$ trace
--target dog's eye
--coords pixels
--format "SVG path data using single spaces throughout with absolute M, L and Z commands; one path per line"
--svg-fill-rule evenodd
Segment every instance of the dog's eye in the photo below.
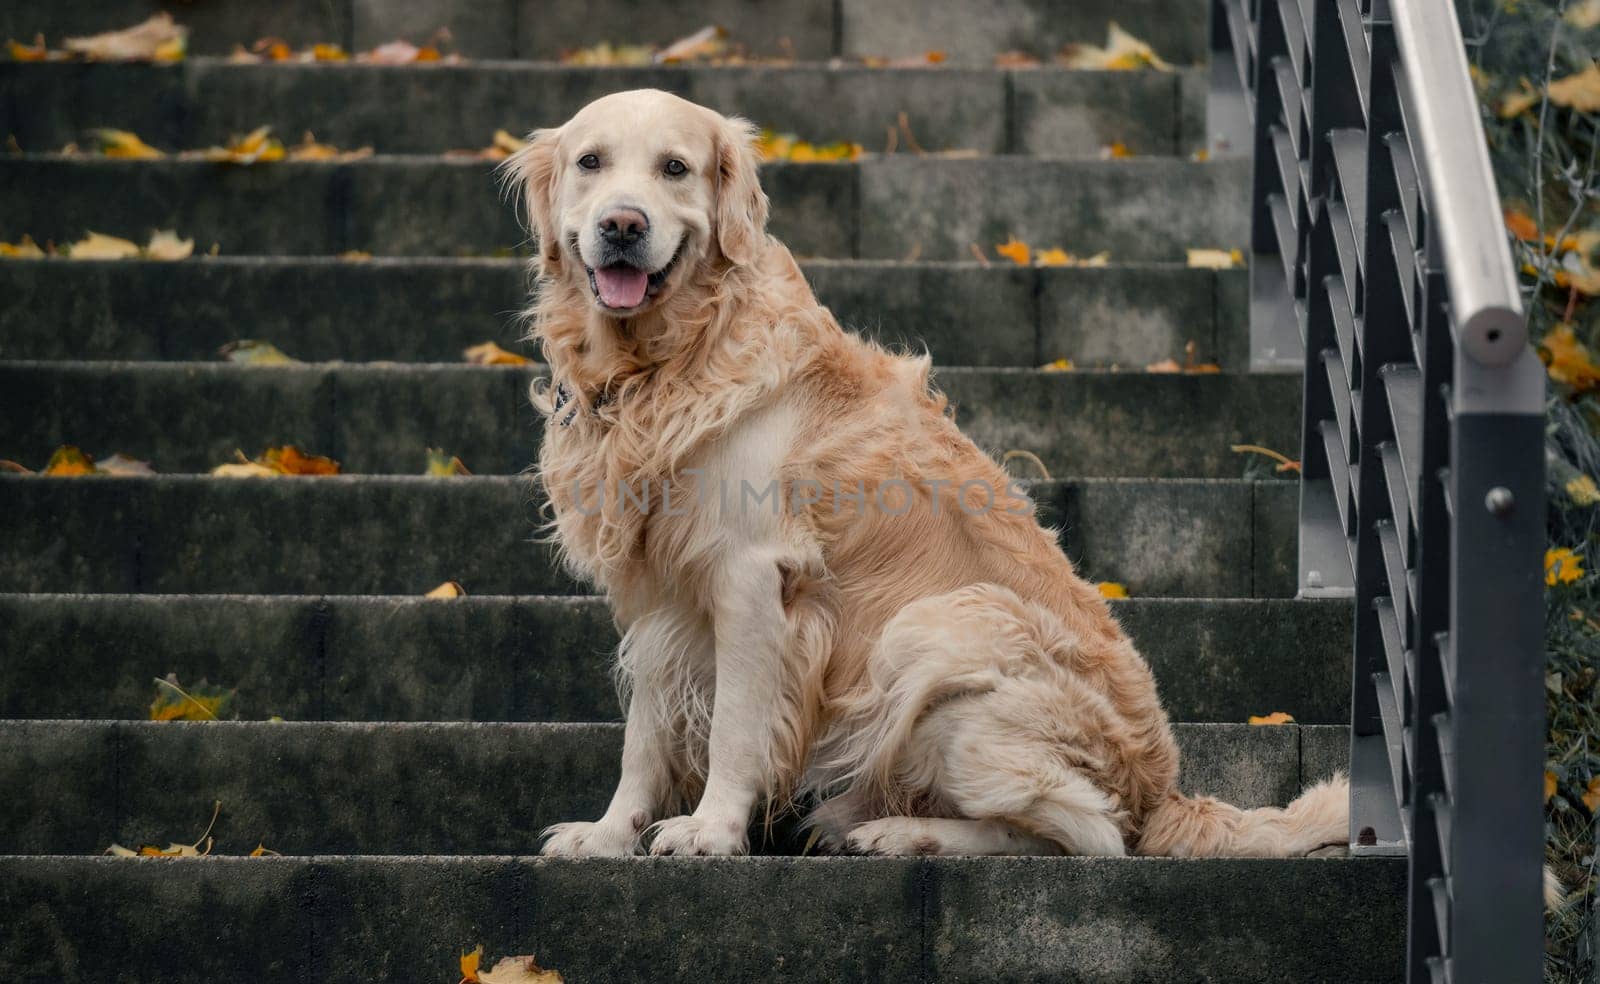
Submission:
M 686 173 L 688 169 L 686 165 L 679 159 L 668 159 L 663 166 L 663 170 L 665 174 L 675 177 L 680 176 Z
M 585 170 L 594 170 L 598 169 L 600 165 L 600 161 L 597 155 L 590 153 L 579 158 L 578 163 L 579 167 Z

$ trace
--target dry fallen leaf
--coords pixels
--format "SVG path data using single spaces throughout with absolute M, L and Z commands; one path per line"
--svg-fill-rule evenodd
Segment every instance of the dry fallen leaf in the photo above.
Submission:
M 1187 250 L 1187 265 L 1192 268 L 1229 269 L 1243 266 L 1245 262 L 1241 249 L 1228 250 L 1207 248 L 1192 248 Z
M 285 365 L 298 364 L 298 360 L 291 358 L 269 342 L 257 340 L 244 339 L 228 343 L 219 349 L 219 353 L 226 361 L 237 364 L 260 365 Z
M 1126 587 L 1122 584 L 1117 582 L 1099 582 L 1097 586 L 1102 597 L 1109 599 L 1125 599 L 1129 597 Z
M 188 29 L 175 23 L 169 13 L 161 12 L 130 28 L 84 37 L 68 37 L 63 44 L 66 51 L 94 60 L 132 61 L 152 61 L 167 62 L 181 60 L 185 54 Z
M 1173 67 L 1158 56 L 1148 44 L 1111 22 L 1108 26 L 1108 38 L 1106 46 L 1102 48 L 1087 44 L 1067 44 L 1058 55 L 1056 60 L 1065 68 L 1099 70 L 1129 70 L 1152 68 L 1162 71 L 1172 71 Z
M 1541 91 L 1535 89 L 1526 78 L 1519 80 L 1519 89 L 1501 98 L 1496 107 L 1496 114 L 1503 119 L 1509 119 L 1519 115 L 1540 103 L 1543 95 Z
M 1581 580 L 1585 573 L 1581 559 L 1572 548 L 1558 547 L 1546 550 L 1544 564 L 1546 585 L 1552 587 L 1562 584 L 1569 584 Z
M 169 674 L 165 679 L 156 678 L 157 694 L 149 709 L 149 721 L 215 721 L 220 719 L 227 705 L 235 695 L 236 691 L 226 688 L 212 685 L 203 679 L 197 684 L 187 687 L 181 686 L 176 674 Z
M 526 146 L 526 141 L 520 139 L 502 128 L 494 132 L 490 145 L 480 149 L 452 150 L 445 152 L 446 157 L 479 159 L 486 160 L 503 160 Z
M 241 452 L 236 452 L 237 461 L 213 468 L 210 474 L 216 477 L 240 478 L 289 476 L 329 476 L 341 474 L 339 463 L 328 457 L 305 454 L 293 445 L 267 449 L 253 461 L 246 459 Z
M 1105 251 L 1082 258 L 1057 247 L 1035 251 L 1033 258 L 1034 265 L 1041 267 L 1103 267 L 1109 265 L 1110 253 Z
M 129 849 L 113 843 L 104 853 L 119 857 L 155 857 L 160 858 L 197 857 L 209 855 L 215 840 L 210 836 L 220 812 L 221 801 L 216 801 L 212 818 L 205 831 L 193 844 L 186 845 L 173 843 L 164 849 L 153 845 L 143 845 L 136 849 Z
M 1580 797 L 1585 806 L 1592 814 L 1600 813 L 1600 774 L 1591 778 L 1585 787 L 1585 791 Z
M 332 145 L 318 143 L 311 131 L 306 131 L 303 136 L 301 143 L 287 149 L 287 159 L 291 161 L 330 161 L 341 162 L 358 160 L 373 156 L 374 150 L 369 146 L 349 151 L 344 151 Z
M 718 25 L 709 25 L 667 45 L 654 55 L 656 63 L 671 64 L 688 61 L 712 59 L 726 55 L 728 48 L 727 40 L 728 32 Z
M 467 348 L 463 353 L 464 359 L 470 363 L 480 365 L 524 365 L 532 361 L 525 357 L 505 350 L 491 341 Z
M 163 152 L 145 143 L 137 134 L 130 131 L 114 129 L 98 129 L 93 131 L 93 136 L 99 141 L 101 153 L 106 157 L 128 159 L 157 159 L 165 156 Z
M 756 142 L 757 152 L 764 161 L 784 160 L 801 163 L 852 161 L 859 159 L 863 153 L 863 148 L 859 143 L 839 142 L 816 144 L 802 140 L 792 133 L 778 133 L 764 128 Z
M 1540 353 L 1551 379 L 1570 386 L 1579 394 L 1600 386 L 1600 366 L 1596 365 L 1588 349 L 1576 336 L 1571 325 L 1561 324 L 1551 329 L 1540 342 Z
M 139 477 L 157 474 L 149 463 L 118 452 L 97 461 L 94 466 L 94 473 L 122 477 Z
M 1584 71 L 1550 83 L 1547 90 L 1550 103 L 1586 113 L 1600 111 L 1600 62 L 1591 62 Z
M 428 448 L 427 453 L 427 462 L 424 475 L 439 477 L 466 476 L 472 475 L 460 458 L 438 449 Z
M 541 968 L 532 955 L 505 957 L 496 962 L 491 970 L 480 971 L 483 949 L 481 945 L 470 952 L 461 955 L 459 965 L 462 976 L 459 984 L 564 984 L 564 980 L 558 972 Z
M 53 452 L 41 474 L 49 476 L 66 477 L 74 477 L 92 474 L 96 471 L 93 459 L 76 446 L 70 445 L 62 445 Z
M 275 850 L 265 848 L 263 843 L 258 842 L 258 846 L 249 853 L 248 857 L 255 858 L 266 856 L 282 856 L 281 853 Z
M 1061 357 L 1043 365 L 1040 369 L 1046 372 L 1065 372 L 1074 371 L 1076 367 L 1073 361 L 1069 358 Z
M 24 235 L 18 243 L 12 243 L 0 242 L 0 257 L 13 258 L 42 258 L 47 255 L 30 236 Z
M 435 599 L 451 599 L 465 596 L 464 588 L 457 582 L 452 580 L 443 583 L 426 593 L 423 597 Z
M 65 248 L 68 258 L 76 260 L 95 260 L 132 258 L 140 255 L 140 248 L 131 241 L 90 231 L 85 239 L 76 242 Z
M 1543 790 L 1544 794 L 1543 798 L 1546 803 L 1553 797 L 1557 790 L 1558 786 L 1558 778 L 1553 772 L 1546 770 L 1543 775 Z
M 417 46 L 403 40 L 397 40 L 380 45 L 365 53 L 358 55 L 355 60 L 368 63 L 386 65 L 398 65 L 419 63 L 438 62 L 442 60 L 441 52 L 434 46 Z M 452 57 L 451 61 L 459 61 L 459 58 Z
M 1565 483 L 1565 490 L 1574 503 L 1580 506 L 1587 506 L 1600 503 L 1600 487 L 1593 478 L 1585 474 L 1580 475 Z
M 1538 228 L 1535 220 L 1523 211 L 1506 206 L 1503 210 L 1503 219 L 1506 229 L 1517 239 L 1521 241 L 1533 241 L 1539 238 Z
M 1198 363 L 1197 358 L 1197 344 L 1191 340 L 1185 343 L 1185 363 L 1181 365 L 1174 359 L 1170 358 L 1148 365 L 1146 371 L 1153 373 L 1212 374 L 1221 372 L 1220 366 L 1212 363 Z
M 1251 725 L 1282 725 L 1295 722 L 1293 716 L 1285 712 L 1279 711 L 1262 716 L 1250 715 L 1247 721 Z
M 1005 243 L 995 245 L 994 249 L 997 254 L 1011 261 L 1015 264 L 1025 266 L 1030 264 L 1032 256 L 1031 247 L 1026 243 L 1019 240 L 1012 235 Z
M 1120 141 L 1116 141 L 1102 149 L 1101 157 L 1107 159 L 1127 159 L 1135 156 L 1125 143 Z
M 156 230 L 152 235 L 142 254 L 145 259 L 161 261 L 174 261 L 189 258 L 194 252 L 194 239 L 182 239 L 172 230 Z
M 234 136 L 226 146 L 208 148 L 197 153 L 205 160 L 222 163 L 245 164 L 280 161 L 286 157 L 286 151 L 281 142 L 271 136 L 271 126 L 262 126 L 242 136 Z
M 41 62 L 49 59 L 51 54 L 47 48 L 42 34 L 37 34 L 33 45 L 27 45 L 11 39 L 6 40 L 9 54 L 12 60 L 20 62 Z
M 1003 69 L 1030 68 L 1036 68 L 1042 65 L 1041 59 L 1034 55 L 1026 52 L 1015 50 L 1009 50 L 996 55 L 994 59 L 994 67 Z

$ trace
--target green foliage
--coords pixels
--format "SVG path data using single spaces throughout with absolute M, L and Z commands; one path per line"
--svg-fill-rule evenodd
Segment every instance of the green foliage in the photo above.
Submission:
M 1578 288 L 1597 261 L 1593 252 L 1600 239 L 1600 112 L 1549 95 L 1549 84 L 1589 70 L 1600 47 L 1600 4 L 1579 0 L 1457 0 L 1482 107 L 1485 130 L 1510 227 L 1522 226 L 1512 253 L 1522 273 L 1531 331 L 1552 374 L 1547 431 L 1550 547 L 1572 549 L 1586 572 L 1578 580 L 1551 585 L 1547 597 L 1547 770 L 1556 777 L 1555 792 L 1547 799 L 1547 858 L 1569 896 L 1547 920 L 1546 980 L 1565 984 L 1591 981 L 1595 956 L 1580 942 L 1593 912 L 1597 878 L 1596 780 L 1600 773 L 1600 579 L 1600 509 L 1583 478 L 1600 479 L 1600 391 L 1562 370 L 1564 364 L 1600 364 L 1600 300 Z M 1544 343 L 1559 326 L 1569 326 L 1577 346 L 1553 349 Z

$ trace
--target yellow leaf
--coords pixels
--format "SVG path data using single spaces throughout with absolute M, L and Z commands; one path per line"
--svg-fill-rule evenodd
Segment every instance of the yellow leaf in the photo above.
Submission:
M 1042 371 L 1049 372 L 1067 372 L 1076 370 L 1074 362 L 1070 359 L 1063 357 L 1054 360 L 1040 367 Z
M 654 62 L 654 49 L 647 45 L 613 45 L 608 42 L 602 42 L 593 46 L 565 51 L 560 54 L 559 59 L 562 64 L 581 66 L 638 66 L 649 65 Z
M 349 60 L 349 56 L 340 45 L 329 43 L 317 43 L 312 46 L 311 51 L 313 60 L 328 62 L 341 62 Z
M 1269 726 L 1289 724 L 1294 722 L 1293 716 L 1285 712 L 1278 711 L 1262 716 L 1251 715 L 1248 719 L 1249 725 Z
M 50 476 L 73 477 L 92 474 L 96 471 L 93 459 L 74 445 L 62 445 L 55 450 L 41 474 Z
M 369 252 L 360 250 L 348 250 L 337 254 L 337 258 L 349 262 L 364 262 L 373 259 L 373 254 Z
M 1131 150 L 1123 142 L 1117 141 L 1107 147 L 1103 148 L 1103 157 L 1110 159 L 1125 159 L 1135 156 Z
M 147 144 L 134 132 L 114 129 L 98 129 L 92 133 L 100 143 L 102 155 L 112 158 L 139 159 L 155 159 L 164 157 L 163 152 Z
M 271 126 L 262 126 L 243 136 L 236 136 L 226 146 L 209 148 L 199 153 L 204 159 L 222 163 L 247 164 L 278 161 L 285 159 L 286 152 L 281 142 L 270 136 Z
M 1553 587 L 1559 584 L 1570 584 L 1582 579 L 1585 572 L 1582 566 L 1582 559 L 1571 548 L 1557 547 L 1546 550 L 1544 563 L 1546 585 Z
M 471 474 L 459 457 L 453 456 L 441 450 L 429 448 L 427 452 L 427 463 L 424 475 L 439 477 L 466 476 Z
M 1600 111 L 1600 62 L 1592 62 L 1584 71 L 1553 82 L 1548 86 L 1548 97 L 1552 103 L 1586 113 Z
M 461 955 L 459 964 L 463 982 L 479 982 L 478 971 L 483 952 L 483 948 L 481 944 L 470 952 Z
M 258 842 L 258 846 L 250 852 L 248 856 L 254 858 L 266 856 L 282 856 L 280 852 L 265 848 L 263 843 Z
M 466 349 L 463 354 L 466 361 L 473 364 L 482 365 L 523 365 L 531 362 L 526 357 L 507 351 L 490 341 Z
M 1570 386 L 1580 394 L 1600 386 L 1600 367 L 1595 364 L 1588 349 L 1577 338 L 1571 326 L 1567 324 L 1560 324 L 1551 329 L 1540 342 L 1540 353 L 1551 379 Z
M 85 239 L 72 244 L 67 249 L 68 257 L 75 260 L 121 259 L 140 256 L 139 247 L 131 241 L 90 231 Z
M 0 242 L 0 257 L 34 259 L 46 257 L 45 251 L 38 246 L 31 236 L 25 235 L 16 244 Z
M 193 844 L 185 845 L 174 843 L 163 849 L 152 845 L 143 845 L 136 849 L 131 849 L 115 844 L 109 846 L 104 853 L 119 857 L 155 857 L 159 858 L 196 857 L 208 855 L 214 843 L 211 832 L 220 813 L 221 802 L 216 800 L 212 818 L 205 831 Z
M 165 679 L 155 678 L 158 690 L 149 710 L 149 719 L 153 721 L 214 721 L 220 719 L 227 705 L 235 695 L 236 691 L 212 685 L 203 679 L 199 683 L 186 688 L 180 685 L 176 674 L 169 674 Z
M 1197 358 L 1197 344 L 1191 340 L 1185 343 L 1185 362 L 1181 366 L 1175 359 L 1169 358 L 1146 366 L 1147 372 L 1169 374 L 1176 373 L 1199 374 L 1209 374 L 1220 373 L 1220 366 L 1212 363 L 1198 363 Z
M 686 61 L 712 59 L 724 55 L 727 50 L 727 32 L 724 28 L 714 25 L 709 25 L 669 44 L 653 57 L 656 62 L 666 64 L 680 63 Z
M 100 460 L 94 465 L 96 473 L 114 476 L 125 477 L 146 476 L 155 474 L 154 470 L 147 462 L 119 453 L 115 453 L 108 457 Z
M 1075 259 L 1064 250 L 1058 247 L 1053 247 L 1038 251 L 1033 258 L 1036 265 L 1043 267 L 1066 266 L 1073 265 Z
M 301 143 L 287 149 L 287 159 L 294 161 L 347 161 L 363 159 L 372 156 L 374 152 L 372 147 L 364 147 L 351 151 L 343 151 L 333 145 L 318 143 L 312 133 L 308 131 L 303 135 Z
M 297 360 L 288 356 L 269 342 L 256 340 L 245 339 L 228 343 L 219 349 L 219 354 L 229 362 L 237 364 L 262 365 L 284 365 L 297 364 Z
M 462 597 L 466 594 L 463 587 L 457 581 L 447 581 L 426 593 L 423 597 L 438 599 L 449 599 Z
M 1208 248 L 1192 248 L 1187 250 L 1187 265 L 1192 268 L 1228 269 L 1244 266 L 1244 258 L 1240 249 L 1227 250 Z
M 1127 599 L 1129 595 L 1124 585 L 1116 582 L 1099 582 L 1097 586 L 1100 594 L 1105 598 L 1110 599 Z
M 194 252 L 194 239 L 180 239 L 174 230 L 158 230 L 153 232 L 150 240 L 142 253 L 146 259 L 161 261 L 174 261 L 189 258 Z
M 1593 478 L 1587 475 L 1580 475 L 1565 484 L 1564 488 L 1568 495 L 1577 505 L 1584 506 L 1593 505 L 1600 502 L 1600 489 Z
M 1006 243 L 996 245 L 994 250 L 997 254 L 1010 260 L 1018 265 L 1029 265 L 1032 253 L 1028 244 L 1021 241 L 1012 236 Z
M 1235 453 L 1250 453 L 1259 454 L 1271 458 L 1278 463 L 1275 470 L 1280 473 L 1291 471 L 1296 473 L 1300 471 L 1301 465 L 1299 461 L 1289 459 L 1281 453 L 1263 446 L 1247 444 L 1230 445 L 1230 450 Z
M 1585 806 L 1592 814 L 1600 813 L 1600 774 L 1591 778 L 1585 787 L 1585 791 L 1580 797 Z
M 176 24 L 169 13 L 161 12 L 130 28 L 84 37 L 68 37 L 64 43 L 64 49 L 92 60 L 174 60 L 182 57 L 188 29 Z
M 1558 785 L 1558 778 L 1553 772 L 1546 770 L 1543 775 L 1543 780 L 1544 802 L 1548 803 L 1557 791 Z
M 340 466 L 338 462 L 324 456 L 306 454 L 293 445 L 265 449 L 257 462 L 282 474 L 298 476 L 326 476 L 340 474 Z
M 50 54 L 45 44 L 43 34 L 38 34 L 35 39 L 35 43 L 31 46 L 20 43 L 12 39 L 7 39 L 7 48 L 12 60 L 20 62 L 38 62 L 47 60 Z
M 1542 100 L 1542 93 L 1536 89 L 1524 78 L 1519 81 L 1519 89 L 1515 92 L 1508 94 L 1501 99 L 1496 109 L 1497 115 L 1503 119 L 1509 119 L 1524 113 Z
M 1152 68 L 1162 71 L 1172 71 L 1173 67 L 1158 56 L 1149 45 L 1126 31 L 1112 21 L 1108 27 L 1108 38 L 1106 46 L 1102 48 L 1087 44 L 1067 44 L 1056 59 L 1065 68 L 1095 70 L 1129 70 Z
M 1167 358 L 1146 366 L 1146 371 L 1152 373 L 1180 373 L 1183 369 L 1174 358 Z

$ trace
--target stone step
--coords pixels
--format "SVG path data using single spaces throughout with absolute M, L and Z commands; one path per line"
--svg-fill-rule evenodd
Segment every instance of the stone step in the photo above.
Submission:
M 1173 159 L 1073 160 L 1021 157 L 959 159 L 897 155 L 854 163 L 773 163 L 762 168 L 762 180 L 772 199 L 771 229 L 796 255 L 837 258 L 959 260 L 1016 236 L 1035 245 L 1085 254 L 1107 251 L 1117 261 L 1182 260 L 1190 247 L 1244 247 L 1248 241 L 1248 160 L 1193 162 Z M 355 249 L 379 255 L 489 255 L 515 248 L 526 239 L 511 206 L 503 200 L 488 162 L 383 155 L 349 163 L 306 162 L 243 166 L 184 160 L 129 160 L 25 153 L 0 159 L 0 239 L 70 242 L 92 230 L 142 239 L 154 228 L 176 229 L 205 251 L 213 245 L 226 254 L 333 254 Z
M 600 817 L 617 782 L 623 730 L 621 723 L 438 723 L 6 721 L 0 723 L 0 794 L 9 808 L 0 818 L 0 852 L 7 854 L 93 854 L 114 842 L 127 845 L 180 840 L 200 831 L 215 800 L 223 804 L 215 832 L 228 853 L 246 853 L 259 842 L 284 854 L 528 854 L 536 850 L 540 831 L 554 822 Z M 1344 726 L 1185 724 L 1176 725 L 1185 791 L 1213 794 L 1242 806 L 1285 804 L 1309 781 L 1326 778 L 1347 756 L 1348 734 Z M 776 837 L 764 845 L 769 851 L 794 850 L 795 845 Z
M 136 131 L 146 142 L 166 151 L 209 147 L 265 124 L 287 143 L 312 130 L 320 141 L 346 149 L 369 146 L 384 154 L 439 153 L 487 146 L 498 128 L 520 135 L 534 128 L 559 125 L 598 96 L 633 88 L 662 88 L 701 104 L 818 143 L 853 141 L 869 152 L 883 152 L 902 112 L 922 149 L 1094 157 L 1116 142 L 1138 155 L 1187 155 L 1204 145 L 1204 84 L 1199 72 L 1095 72 L 1045 68 L 1022 71 L 941 67 L 887 70 L 850 66 L 584 68 L 549 64 L 503 62 L 429 66 L 290 64 L 243 65 L 203 57 L 174 65 L 0 62 L 0 85 L 11 97 L 0 103 L 0 130 L 28 151 L 55 151 L 70 142 L 87 143 L 89 130 L 106 127 Z M 902 132 L 893 145 L 902 152 L 914 151 Z
M 454 0 L 301 0 L 264 4 L 250 0 L 216 0 L 202 4 L 171 0 L 12 0 L 0 9 L 0 35 L 28 40 L 41 31 L 57 46 L 62 36 L 121 28 L 164 8 L 191 29 L 190 52 L 221 54 L 265 36 L 281 37 L 296 47 L 335 42 L 358 52 L 398 38 L 424 44 L 441 28 L 449 29 L 453 50 L 474 58 L 553 59 L 566 50 L 598 44 L 666 44 L 709 23 L 720 24 L 753 55 L 822 60 L 835 56 L 908 56 L 941 49 L 951 63 L 989 65 L 998 52 L 1019 49 L 1047 57 L 1067 42 L 1103 43 L 1107 22 L 1115 19 L 1151 43 L 1171 63 L 1201 62 L 1206 52 L 1207 10 L 1200 0 L 1098 0 L 1045 5 L 1029 0 L 1008 0 L 982 5 L 953 5 L 932 9 L 910 0 L 708 0 L 689 10 L 672 4 L 650 5 L 617 0 L 578 5 L 522 0 L 468 2 Z
M 477 474 L 518 474 L 535 459 L 543 422 L 528 400 L 529 382 L 546 371 L 541 367 L 487 367 L 464 364 L 244 366 L 227 363 L 20 363 L 0 363 L 0 456 L 40 466 L 61 443 L 78 445 L 96 456 L 118 451 L 150 462 L 160 473 L 202 472 L 231 459 L 237 448 L 254 455 L 267 446 L 289 443 L 337 458 L 347 473 L 419 474 L 429 447 L 447 449 Z M 1052 473 L 1088 477 L 1230 477 L 1242 474 L 1246 462 L 1229 447 L 1242 442 L 1289 448 L 1298 434 L 1300 384 L 1297 375 L 1237 373 L 1058 372 L 948 367 L 937 372 L 935 381 L 957 407 L 957 420 L 973 441 L 997 454 L 1014 449 L 1036 453 Z
M 177 476 L 149 478 L 49 478 L 0 475 L 0 592 L 340 594 L 420 594 L 452 578 L 473 594 L 574 593 L 575 585 L 557 567 L 550 545 L 533 540 L 538 508 L 526 479 L 512 477 L 435 478 L 365 476 L 254 480 Z M 1064 548 L 1090 579 L 1122 582 L 1134 596 L 1255 597 L 1292 595 L 1294 588 L 1298 490 L 1296 483 L 1207 480 L 1088 480 L 1040 483 L 1032 490 L 1043 522 L 1060 530 Z
M 0 265 L 0 295 L 14 300 L 0 308 L 0 360 L 136 359 L 208 360 L 224 345 L 248 333 L 304 360 L 455 361 L 466 347 L 490 339 L 509 349 L 536 354 L 518 341 L 526 330 L 514 313 L 526 303 L 527 266 L 519 260 L 377 259 L 358 263 L 323 257 L 210 257 L 162 265 L 117 261 L 8 261 Z M 941 365 L 1035 366 L 1066 356 L 1084 367 L 1115 364 L 1136 368 L 1183 353 L 1186 342 L 1195 341 L 1199 359 L 1235 369 L 1248 367 L 1247 272 L 1164 265 L 1040 268 L 960 263 L 812 260 L 802 265 L 818 296 L 842 322 L 886 343 L 929 350 Z
M 1406 866 L 1403 859 L 1225 860 L 1046 858 L 879 858 L 587 859 L 395 857 L 219 858 L 168 861 L 54 857 L 0 859 L 0 948 L 11 965 L 51 980 L 242 981 L 282 984 L 353 980 L 447 981 L 457 977 L 457 956 L 481 942 L 492 956 L 530 952 L 573 984 L 601 981 L 717 982 L 1086 981 L 1294 981 L 1298 984 L 1387 984 L 1403 976 Z
M 621 719 L 610 663 L 618 637 L 604 599 L 593 597 L 467 597 L 446 603 L 417 597 L 359 597 L 60 595 L 0 595 L 0 719 L 145 718 L 157 688 L 152 679 L 174 673 L 185 685 L 203 678 L 238 690 L 231 711 L 242 719 L 393 721 L 592 721 Z M 1156 674 L 1168 714 L 1185 721 L 1244 721 L 1249 715 L 1286 710 L 1303 724 L 1334 724 L 1349 720 L 1350 606 L 1344 601 L 1140 599 L 1113 602 L 1113 610 Z

